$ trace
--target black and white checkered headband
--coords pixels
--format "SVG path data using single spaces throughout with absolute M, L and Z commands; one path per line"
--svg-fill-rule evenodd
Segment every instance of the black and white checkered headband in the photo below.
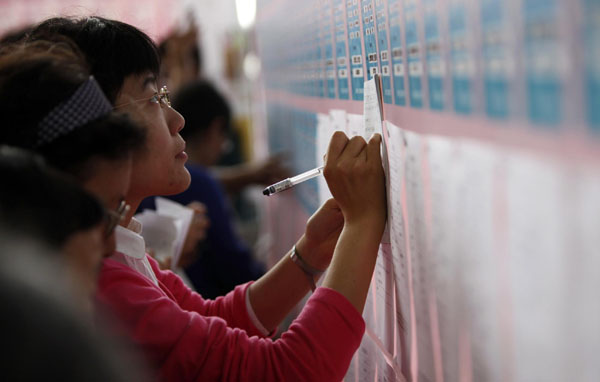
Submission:
M 112 106 L 96 81 L 91 75 L 72 95 L 69 99 L 63 102 L 58 105 L 44 117 L 38 125 L 38 130 L 36 148 L 49 143 L 62 136 L 94 120 L 111 112 Z

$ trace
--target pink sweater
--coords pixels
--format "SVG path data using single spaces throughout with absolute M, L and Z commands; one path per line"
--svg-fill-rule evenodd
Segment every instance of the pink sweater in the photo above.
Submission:
M 365 327 L 362 317 L 344 296 L 331 289 L 319 287 L 309 300 L 299 316 L 285 333 L 276 341 L 261 337 L 259 330 L 252 324 L 245 305 L 245 293 L 250 283 L 238 286 L 230 293 L 213 301 L 205 299 L 185 286 L 179 277 L 169 271 L 160 271 L 155 260 L 148 258 L 158 280 L 158 287 L 148 279 L 126 265 L 112 259 L 104 259 L 99 282 L 98 299 L 101 304 L 108 306 L 123 324 L 134 342 L 142 348 L 149 361 L 159 369 L 162 381 L 240 381 L 340 381 L 344 377 L 352 357 L 360 344 Z

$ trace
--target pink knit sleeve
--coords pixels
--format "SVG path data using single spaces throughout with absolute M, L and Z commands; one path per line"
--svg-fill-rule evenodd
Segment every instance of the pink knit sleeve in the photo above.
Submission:
M 209 300 L 205 299 L 198 293 L 192 290 L 182 281 L 180 277 L 170 271 L 160 270 L 157 262 L 149 256 L 147 256 L 152 267 L 158 279 L 172 294 L 178 303 L 180 307 L 186 310 L 196 312 L 204 316 L 214 316 L 222 318 L 232 327 L 243 329 L 250 335 L 257 335 L 263 337 L 266 335 L 254 325 L 246 307 L 246 298 L 247 290 L 252 282 L 240 285 L 225 296 L 221 296 L 214 300 Z
M 275 341 L 257 337 L 250 337 L 244 332 L 238 329 L 231 329 L 218 322 L 208 320 L 202 325 L 191 325 L 184 341 L 194 341 L 197 335 L 202 336 L 204 344 L 210 349 L 203 360 L 203 364 L 193 380 L 200 381 L 214 380 L 227 381 L 341 381 L 346 373 L 352 357 L 360 344 L 365 327 L 363 319 L 350 302 L 337 292 L 326 288 L 318 288 L 309 300 L 300 315 L 280 339 Z M 186 375 L 178 374 L 178 367 L 174 366 L 163 369 L 165 380 L 191 380 Z M 209 331 L 202 334 L 203 329 Z
M 341 294 L 326 288 L 318 288 L 289 330 L 276 341 L 249 335 L 246 331 L 231 327 L 221 318 L 204 316 L 182 308 L 158 288 L 135 272 L 123 267 L 105 267 L 101 274 L 98 295 L 98 300 L 109 306 L 122 322 L 135 343 L 140 346 L 150 362 L 158 368 L 164 380 L 204 381 L 208 380 L 287 381 L 303 380 L 328 381 L 339 381 L 343 378 L 353 354 L 359 346 L 365 327 L 361 316 Z

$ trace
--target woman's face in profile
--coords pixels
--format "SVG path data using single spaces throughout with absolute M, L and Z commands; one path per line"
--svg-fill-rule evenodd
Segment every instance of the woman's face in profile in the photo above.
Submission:
M 158 90 L 155 77 L 150 72 L 140 75 L 135 75 L 127 77 L 114 105 L 123 105 L 121 110 L 125 112 L 136 122 L 146 130 L 146 141 L 144 149 L 135 154 L 132 176 L 131 186 L 129 194 L 133 199 L 142 199 L 149 196 L 171 194 L 182 192 L 189 186 L 190 176 L 184 165 L 187 159 L 185 151 L 185 142 L 178 133 L 184 126 L 184 119 L 177 111 L 161 103 L 153 102 L 153 96 L 157 94 Z

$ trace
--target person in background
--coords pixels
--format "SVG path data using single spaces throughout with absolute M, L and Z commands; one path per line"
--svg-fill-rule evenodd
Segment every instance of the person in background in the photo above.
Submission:
M 222 199 L 226 206 L 216 199 L 216 193 L 207 201 L 213 205 L 211 219 L 217 219 L 207 233 L 208 239 L 200 244 L 194 253 L 188 252 L 180 257 L 180 264 L 196 289 L 208 297 L 213 298 L 225 294 L 238 284 L 260 276 L 264 273 L 264 266 L 252 258 L 251 248 L 255 243 L 260 230 L 256 227 L 261 224 L 255 200 L 246 192 L 251 185 L 267 186 L 291 175 L 285 164 L 285 155 L 279 154 L 263 159 L 248 161 L 242 151 L 242 125 L 235 122 L 228 101 L 216 89 L 209 94 L 218 98 L 209 102 L 203 107 L 198 104 L 190 105 L 184 112 L 184 118 L 192 117 L 192 109 L 196 120 L 205 120 L 214 117 L 220 119 L 211 123 L 220 125 L 222 129 L 210 129 L 194 124 L 182 131 L 185 140 L 194 135 L 202 135 L 204 139 L 187 142 L 188 153 L 192 153 L 190 164 L 203 167 L 204 173 L 212 179 L 203 179 L 209 189 L 219 188 L 226 193 Z M 204 79 L 198 27 L 191 15 L 186 30 L 174 31 L 161 41 L 158 48 L 161 59 L 159 82 L 167 84 L 176 102 L 181 89 L 188 89 L 200 81 L 210 86 Z M 199 183 L 202 179 L 192 181 L 192 189 L 179 199 L 173 199 L 181 202 L 195 199 L 188 197 L 197 192 Z M 231 271 L 227 273 L 217 270 L 220 264 L 231 265 Z M 152 200 L 144 202 L 141 208 L 154 208 Z M 214 257 L 215 247 L 219 247 L 221 260 Z M 208 135 L 208 130 L 218 132 Z M 201 197 L 208 196 L 208 189 Z M 215 111 L 210 109 L 214 106 L 219 106 Z M 199 118 L 201 113 L 205 113 L 204 118 Z M 221 204 L 220 211 L 214 209 Z M 226 124 L 220 123 L 226 118 Z M 231 231 L 235 226 L 236 232 Z
M 23 381 L 55 380 L 68 381 L 132 381 L 145 380 L 139 372 L 139 361 L 132 358 L 118 345 L 98 336 L 98 328 L 92 331 L 89 313 L 90 296 L 95 290 L 97 275 L 102 258 L 102 242 L 111 225 L 100 202 L 66 175 L 47 166 L 41 157 L 25 150 L 0 145 L 0 177 L 7 180 L 0 189 L 0 301 L 5 308 L 0 331 L 4 345 L 8 350 L 0 361 L 3 379 Z
M 205 240 L 197 248 L 197 254 L 184 268 L 187 275 L 196 290 L 206 298 L 215 298 L 226 294 L 240 284 L 257 279 L 265 273 L 264 266 L 253 258 L 252 251 L 235 232 L 232 212 L 227 200 L 227 196 L 220 183 L 208 169 L 215 165 L 221 155 L 223 145 L 231 128 L 231 111 L 224 97 L 207 81 L 197 80 L 182 87 L 172 100 L 172 105 L 186 119 L 186 127 L 180 132 L 186 143 L 186 151 L 190 157 L 186 167 L 191 177 L 191 183 L 187 190 L 182 193 L 167 197 L 182 204 L 188 204 L 194 201 L 199 201 L 206 206 L 210 223 Z M 154 208 L 154 198 L 147 198 L 141 204 L 139 209 Z
M 177 381 L 208 380 L 259 380 L 264 381 L 299 380 L 338 381 L 343 378 L 353 355 L 361 341 L 365 328 L 361 315 L 372 276 L 386 218 L 385 184 L 380 152 L 381 135 L 374 135 L 367 144 L 362 137 L 348 138 L 341 132 L 334 133 L 328 149 L 324 173 L 334 198 L 325 203 L 308 221 L 305 232 L 295 245 L 273 268 L 257 281 L 240 285 L 227 295 L 211 301 L 192 291 L 173 272 L 160 270 L 157 263 L 144 253 L 143 239 L 139 234 L 141 227 L 132 220 L 133 212 L 145 197 L 180 193 L 189 186 L 190 176 L 184 165 L 187 159 L 184 142 L 179 133 L 185 124 L 181 115 L 171 108 L 167 91 L 156 83 L 160 65 L 156 47 L 149 37 L 131 25 L 98 17 L 78 19 L 55 18 L 43 22 L 31 34 L 31 38 L 50 38 L 65 35 L 73 39 L 84 53 L 107 96 L 115 106 L 127 110 L 141 110 L 138 120 L 147 131 L 146 147 L 134 157 L 130 188 L 125 200 L 132 206 L 121 226 L 129 247 L 103 260 L 97 300 L 110 308 L 121 321 L 131 339 L 138 344 L 163 380 Z M 265 338 L 275 333 L 278 324 L 311 289 L 315 290 L 299 317 L 277 341 Z M 321 287 L 315 289 L 315 278 L 331 263 Z M 136 259 L 147 262 L 151 269 L 135 267 Z
M 91 299 L 96 289 L 97 278 L 104 250 L 104 239 L 114 228 L 114 224 L 107 223 L 104 209 L 97 199 L 82 189 L 70 178 L 66 175 L 46 166 L 42 158 L 24 150 L 6 146 L 0 146 L 0 178 L 8 180 L 0 189 L 0 228 L 3 235 L 23 238 L 22 240 L 34 240 L 40 243 L 47 252 L 56 252 L 62 263 L 69 286 L 82 312 L 91 313 Z
M 192 20 L 187 30 L 179 33 L 173 32 L 159 44 L 159 52 L 161 59 L 159 81 L 167 84 L 175 96 L 182 89 L 189 85 L 193 87 L 195 82 L 202 79 L 202 55 L 199 45 L 197 27 Z M 257 160 L 246 163 L 231 163 L 214 168 L 216 177 L 228 194 L 234 195 L 239 193 L 249 185 L 269 185 L 290 175 L 284 164 L 284 157 L 280 154 L 262 160 Z M 211 93 L 217 96 L 218 100 L 213 101 L 203 107 L 199 104 L 195 104 L 197 118 L 199 112 L 205 112 L 204 120 L 214 117 L 227 118 L 227 124 L 223 126 L 218 135 L 219 145 L 210 143 L 202 145 L 211 152 L 208 156 L 198 156 L 193 160 L 202 166 L 209 167 L 217 166 L 224 153 L 223 148 L 228 139 L 234 140 L 236 132 L 233 128 L 233 116 L 228 101 L 215 90 Z M 218 113 L 209 110 L 210 106 L 219 105 Z M 194 134 L 204 126 L 193 127 Z M 215 120 L 215 124 L 221 122 Z M 206 81 L 207 86 L 211 86 Z

